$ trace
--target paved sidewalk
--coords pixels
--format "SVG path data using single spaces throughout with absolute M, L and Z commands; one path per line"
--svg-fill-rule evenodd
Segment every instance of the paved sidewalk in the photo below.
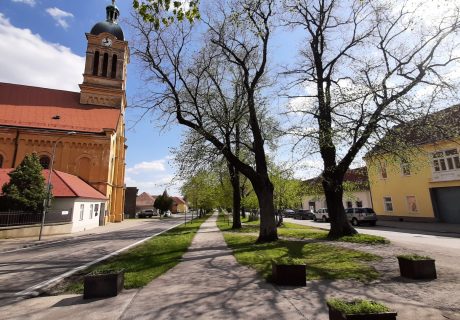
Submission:
M 70 295 L 50 297 L 43 297 L 22 301 L 12 305 L 0 308 L 1 318 L 10 319 L 167 319 L 290 319 L 328 320 L 326 301 L 329 297 L 368 298 L 380 301 L 398 311 L 398 320 L 418 320 L 422 319 L 439 320 L 452 319 L 459 320 L 458 315 L 452 315 L 426 306 L 419 302 L 405 299 L 381 289 L 377 283 L 369 285 L 354 281 L 308 281 L 306 287 L 293 288 L 289 287 L 277 287 L 267 283 L 254 271 L 238 264 L 225 243 L 222 235 L 215 223 L 217 216 L 213 216 L 202 225 L 181 263 L 140 290 L 125 290 L 117 297 L 100 300 L 84 300 L 78 295 Z

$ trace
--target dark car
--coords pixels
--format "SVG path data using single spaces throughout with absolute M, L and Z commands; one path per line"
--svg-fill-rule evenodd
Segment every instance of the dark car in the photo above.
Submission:
M 138 218 L 150 218 L 154 216 L 155 215 L 154 210 L 148 209 L 143 211 L 142 211 L 138 213 Z
M 307 209 L 300 209 L 295 212 L 294 219 L 305 220 L 313 220 L 314 218 L 314 213 Z
M 282 212 L 283 217 L 288 218 L 293 218 L 295 214 L 295 211 L 290 209 L 284 209 Z
M 377 217 L 373 209 L 371 208 L 346 208 L 345 212 L 349 221 L 350 221 L 353 226 L 356 226 L 362 223 L 368 223 L 373 226 L 375 226 L 377 221 Z

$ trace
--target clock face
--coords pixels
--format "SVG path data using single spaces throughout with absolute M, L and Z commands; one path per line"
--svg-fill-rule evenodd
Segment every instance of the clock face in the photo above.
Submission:
M 101 43 L 103 44 L 101 45 L 108 47 L 112 45 L 112 40 L 109 38 L 103 38 Z

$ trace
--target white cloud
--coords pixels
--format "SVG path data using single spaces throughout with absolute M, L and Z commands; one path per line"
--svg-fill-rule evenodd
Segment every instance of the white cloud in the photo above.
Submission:
M 169 195 L 179 195 L 180 182 L 175 179 L 175 175 L 173 173 L 173 168 L 169 165 L 167 161 L 170 157 L 166 157 L 162 159 L 142 162 L 138 163 L 133 166 L 126 169 L 125 184 L 129 187 L 136 187 L 139 189 L 139 193 L 146 192 L 153 195 L 161 194 L 167 188 Z
M 136 174 L 145 173 L 147 172 L 158 171 L 162 172 L 165 171 L 165 161 L 167 161 L 163 159 L 161 160 L 156 160 L 148 162 L 143 162 L 136 164 L 132 167 L 131 168 L 127 168 L 126 171 L 127 173 Z
M 23 3 L 33 7 L 34 5 L 35 7 L 36 1 L 34 0 L 11 0 L 14 2 L 19 3 Z
M 69 26 L 68 23 L 66 19 L 69 18 L 73 18 L 74 16 L 73 14 L 62 10 L 56 7 L 52 8 L 50 8 L 46 9 L 46 12 L 51 15 L 53 19 L 57 22 L 57 25 L 62 27 L 66 30 Z
M 12 25 L 4 15 L 0 12 L 0 50 L 2 57 L 0 60 L 0 81 L 4 82 L 22 84 L 42 87 L 66 90 L 79 91 L 78 84 L 82 82 L 82 76 L 85 61 L 83 57 L 73 54 L 69 48 L 56 44 L 49 43 L 45 41 L 38 35 L 33 33 L 28 29 L 20 29 Z

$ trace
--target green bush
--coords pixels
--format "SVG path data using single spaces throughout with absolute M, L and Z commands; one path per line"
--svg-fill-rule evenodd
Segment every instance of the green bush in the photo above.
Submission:
M 370 300 L 359 300 L 359 299 L 351 301 L 345 301 L 341 299 L 334 298 L 327 301 L 328 305 L 337 310 L 343 313 L 348 315 L 355 314 L 366 314 L 381 313 L 390 312 L 390 309 L 386 306 L 380 303 Z

